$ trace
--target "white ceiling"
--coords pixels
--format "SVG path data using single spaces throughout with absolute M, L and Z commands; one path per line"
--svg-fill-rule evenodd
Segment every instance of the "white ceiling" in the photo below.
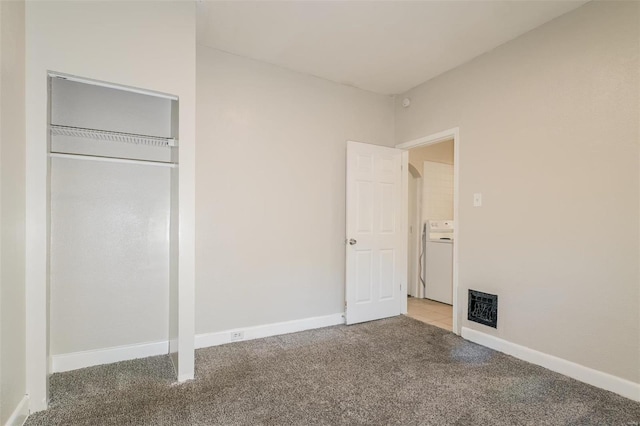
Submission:
M 267 62 L 296 71 L 383 94 L 399 94 L 502 44 L 556 17 L 580 6 L 587 1 L 474 1 L 198 1 L 198 44 Z

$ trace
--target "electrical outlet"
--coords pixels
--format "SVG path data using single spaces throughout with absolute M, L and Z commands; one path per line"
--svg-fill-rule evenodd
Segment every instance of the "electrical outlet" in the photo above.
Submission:
M 233 341 L 239 341 L 244 339 L 244 333 L 241 331 L 230 332 L 230 340 Z

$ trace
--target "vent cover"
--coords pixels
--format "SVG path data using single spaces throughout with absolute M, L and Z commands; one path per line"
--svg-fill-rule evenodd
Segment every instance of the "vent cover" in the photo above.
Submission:
M 473 290 L 470 289 L 468 299 L 468 320 L 492 327 L 497 329 L 497 318 L 498 296 Z

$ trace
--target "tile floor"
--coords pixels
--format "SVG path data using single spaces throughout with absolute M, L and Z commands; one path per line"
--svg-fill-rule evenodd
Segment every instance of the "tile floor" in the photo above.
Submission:
M 427 299 L 408 297 L 408 311 L 407 316 L 418 320 L 447 330 L 452 332 L 452 306 Z

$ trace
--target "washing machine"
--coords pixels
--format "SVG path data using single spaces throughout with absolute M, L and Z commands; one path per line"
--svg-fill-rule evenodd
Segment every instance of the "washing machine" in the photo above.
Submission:
M 450 305 L 453 303 L 453 246 L 454 242 L 453 235 L 454 225 L 453 220 L 430 220 L 425 223 L 424 230 L 424 240 L 425 244 L 424 253 L 424 265 L 425 297 L 426 298 Z

